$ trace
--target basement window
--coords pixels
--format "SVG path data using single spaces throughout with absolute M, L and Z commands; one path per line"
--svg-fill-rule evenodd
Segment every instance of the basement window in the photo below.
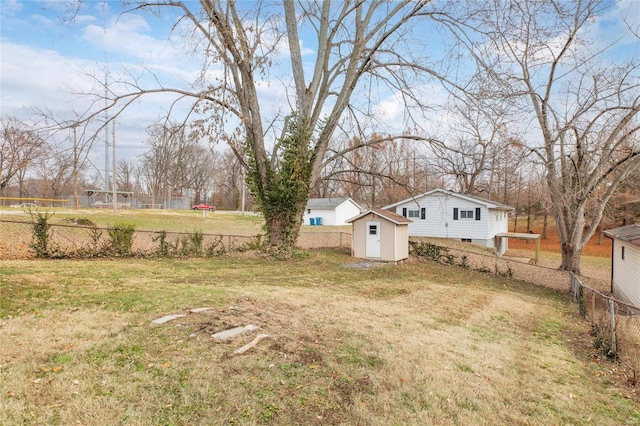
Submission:
M 471 243 L 472 241 L 472 239 L 468 238 L 462 238 L 461 241 L 464 242 Z

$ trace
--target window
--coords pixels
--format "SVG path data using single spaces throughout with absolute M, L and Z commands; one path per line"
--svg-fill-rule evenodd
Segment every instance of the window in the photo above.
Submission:
M 472 239 L 468 238 L 462 238 L 461 240 L 462 242 L 471 243 L 472 241 Z
M 369 225 L 369 235 L 377 235 L 377 225 Z
M 307 209 L 308 214 L 311 214 L 311 209 Z
M 463 219 L 474 219 L 474 211 L 472 210 L 460 210 L 460 218 Z
M 411 210 L 405 207 L 406 208 L 402 208 L 402 216 L 415 219 L 422 219 L 422 220 L 426 219 L 426 208 L 420 208 L 419 210 L 415 209 Z

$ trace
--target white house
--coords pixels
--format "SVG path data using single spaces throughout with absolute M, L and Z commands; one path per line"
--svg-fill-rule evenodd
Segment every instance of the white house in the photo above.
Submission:
M 348 225 L 347 220 L 360 214 L 362 210 L 358 204 L 350 198 L 310 198 L 307 203 L 305 213 L 303 217 L 303 223 L 309 225 L 324 225 L 333 226 Z
M 611 291 L 616 298 L 636 306 L 640 307 L 640 224 L 635 224 L 608 230 L 603 233 L 612 240 L 612 260 Z
M 434 189 L 417 196 L 383 207 L 386 210 L 391 210 L 414 221 L 409 224 L 409 236 L 417 236 L 447 238 L 473 243 L 488 248 L 496 248 L 499 254 L 503 254 L 507 249 L 507 238 L 500 238 L 500 247 L 496 247 L 496 235 L 508 233 L 508 213 L 514 209 L 509 206 L 478 197 L 441 189 Z

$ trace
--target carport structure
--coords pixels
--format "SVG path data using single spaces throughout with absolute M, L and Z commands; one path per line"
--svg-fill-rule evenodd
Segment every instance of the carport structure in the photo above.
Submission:
M 505 232 L 501 233 L 495 235 L 496 241 L 496 247 L 498 248 L 502 247 L 503 239 L 513 238 L 514 239 L 518 239 L 531 240 L 535 241 L 535 251 L 534 264 L 537 264 L 539 260 L 540 246 L 540 234 L 526 233 Z

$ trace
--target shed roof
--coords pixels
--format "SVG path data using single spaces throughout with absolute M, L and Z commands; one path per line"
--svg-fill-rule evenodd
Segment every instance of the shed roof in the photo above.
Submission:
M 421 194 L 414 196 L 384 207 L 382 208 L 387 209 L 392 208 L 410 201 L 414 201 L 432 195 L 442 194 L 459 198 L 474 202 L 486 206 L 487 208 L 508 211 L 514 210 L 514 208 L 510 206 L 483 198 L 467 194 L 464 194 L 439 188 L 436 188 Z
M 306 205 L 306 209 L 333 209 L 347 201 L 350 201 L 359 208 L 361 207 L 356 203 L 352 199 L 347 197 L 348 198 L 309 198 Z
M 625 226 L 604 231 L 605 235 L 611 238 L 615 238 L 620 240 L 628 242 L 635 245 L 640 245 L 640 224 L 634 224 Z
M 400 225 L 407 225 L 413 221 L 407 218 L 392 212 L 386 210 L 380 209 L 372 209 L 364 212 L 356 216 L 345 221 L 345 222 L 350 223 L 355 221 L 371 213 L 387 220 L 395 224 Z

